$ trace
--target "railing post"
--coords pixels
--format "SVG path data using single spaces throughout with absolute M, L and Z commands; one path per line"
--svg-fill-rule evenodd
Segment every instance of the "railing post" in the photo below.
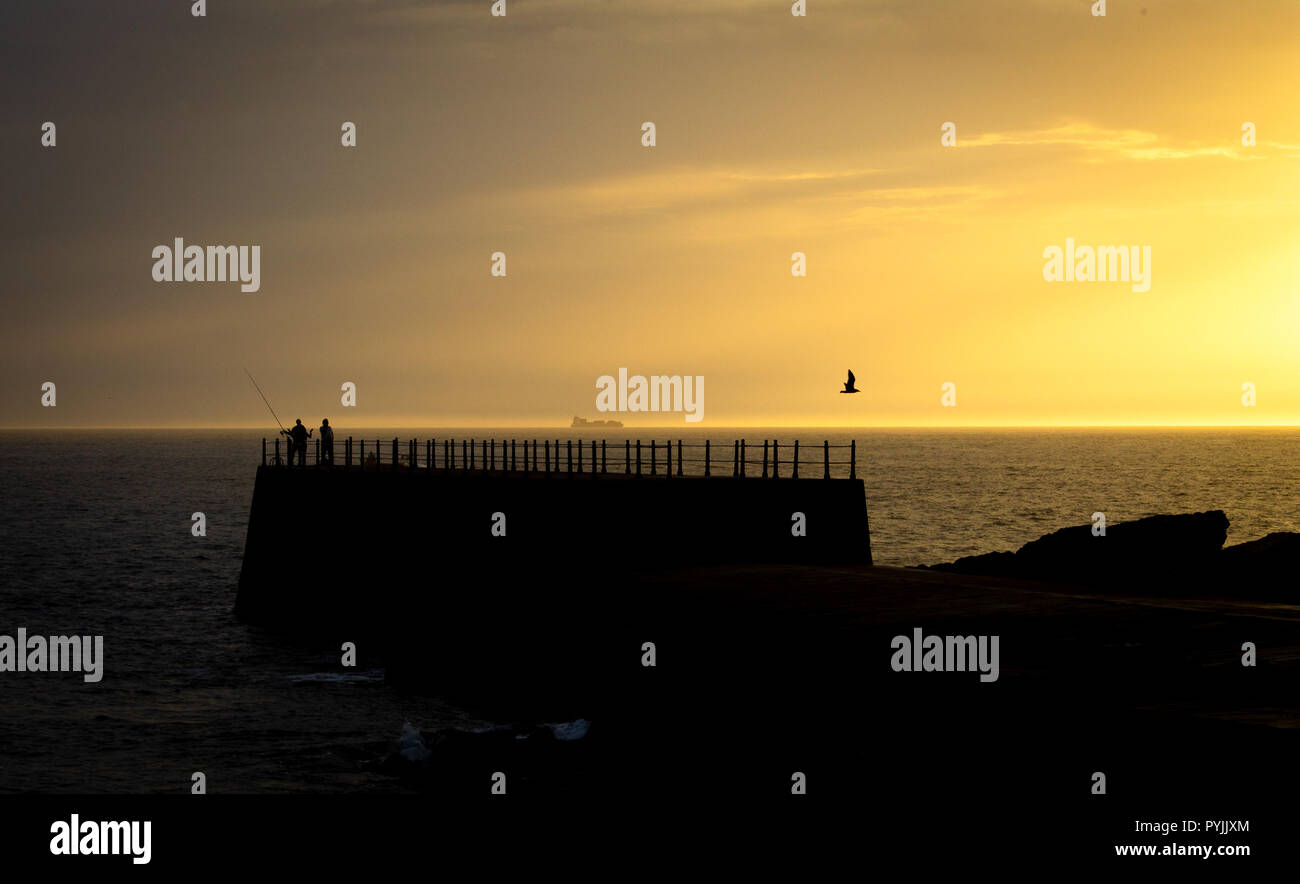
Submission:
M 672 463 L 672 445 L 671 440 L 668 440 L 666 447 L 666 476 L 670 478 L 672 477 L 673 468 Z
M 359 453 L 359 469 L 364 470 L 364 450 L 365 442 L 364 438 L 360 440 Z
M 656 475 L 656 443 L 654 439 L 651 440 L 650 455 L 650 475 Z
M 850 479 L 856 479 L 856 440 L 851 440 L 850 451 Z
M 510 471 L 517 471 L 516 446 L 516 441 L 512 438 L 510 441 L 510 464 L 511 462 Z
M 582 472 L 582 466 L 583 462 L 582 457 L 583 447 L 581 442 L 579 439 L 578 448 L 577 471 L 580 475 Z
M 773 478 L 779 478 L 779 463 L 778 440 L 774 439 L 772 442 L 773 470 L 772 475 Z
M 534 438 L 532 445 L 532 471 L 537 472 L 536 456 L 538 452 L 538 447 L 537 440 Z
M 392 441 L 392 462 L 395 470 L 399 462 L 398 447 L 399 439 L 395 437 Z
M 485 470 L 488 469 L 489 452 L 488 449 L 488 440 L 483 440 L 482 445 L 482 462 Z
M 682 441 L 679 437 L 677 444 L 677 452 L 678 460 L 677 475 L 682 477 Z
M 704 471 L 704 476 L 707 477 L 710 475 L 710 442 L 706 438 L 705 448 Z M 680 457 L 679 462 L 680 464 Z
M 641 443 L 639 438 L 636 443 L 636 473 L 639 477 L 641 474 Z
M 566 458 L 567 472 L 571 474 L 573 471 L 572 444 L 572 440 L 566 440 Z M 557 447 L 558 445 L 558 439 L 557 441 Z
M 742 438 L 740 441 L 740 476 L 745 478 L 746 472 L 746 441 Z
M 606 474 L 607 460 L 606 441 L 602 438 L 601 443 L 601 466 L 600 473 Z
M 596 442 L 593 438 L 591 442 L 591 471 L 593 476 L 597 473 L 596 462 Z
M 353 441 L 350 435 L 345 441 L 345 469 L 350 470 L 352 463 L 352 447 Z
M 264 436 L 262 439 L 262 452 L 261 465 L 264 466 L 266 465 L 266 452 L 267 450 L 266 439 Z
M 412 438 L 409 443 L 410 453 L 410 471 L 414 472 L 418 463 L 418 459 L 417 455 L 418 451 L 416 439 Z
M 768 442 L 765 438 L 763 445 L 762 478 L 767 478 L 768 472 Z
M 550 439 L 544 441 L 545 447 L 545 473 L 549 474 L 550 470 Z
M 824 478 L 829 480 L 830 476 L 829 465 L 830 465 L 829 458 L 829 444 L 828 440 L 824 440 Z
M 631 445 L 630 440 L 625 440 L 625 474 L 630 474 L 631 470 Z
M 733 440 L 733 477 L 739 477 L 739 455 L 740 445 L 739 440 Z
M 799 441 L 796 439 L 794 443 L 793 466 L 792 478 L 798 479 L 799 449 Z

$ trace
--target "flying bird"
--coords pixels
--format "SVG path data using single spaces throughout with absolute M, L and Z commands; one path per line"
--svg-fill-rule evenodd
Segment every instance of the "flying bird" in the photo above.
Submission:
M 852 371 L 848 369 L 848 378 L 844 385 L 844 389 L 838 392 L 842 394 L 850 393 L 857 393 L 861 391 L 855 388 L 855 377 Z

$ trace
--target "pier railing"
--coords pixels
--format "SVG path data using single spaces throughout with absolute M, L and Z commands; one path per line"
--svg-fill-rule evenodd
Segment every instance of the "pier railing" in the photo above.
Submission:
M 729 476 L 739 478 L 845 478 L 856 479 L 856 441 L 832 446 L 827 439 L 818 444 L 783 443 L 776 440 L 687 443 L 682 440 L 609 440 L 511 439 L 361 439 L 335 438 L 332 461 L 322 455 L 320 439 L 308 448 L 303 465 L 316 468 L 368 471 L 484 472 L 688 477 Z M 289 449 L 283 439 L 262 440 L 262 466 L 289 468 Z

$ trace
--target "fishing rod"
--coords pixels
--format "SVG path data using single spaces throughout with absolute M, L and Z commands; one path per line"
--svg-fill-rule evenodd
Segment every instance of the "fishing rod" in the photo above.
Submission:
M 255 388 L 272 414 L 283 433 L 287 433 L 274 411 L 261 389 L 249 371 L 244 367 L 245 372 L 249 377 Z

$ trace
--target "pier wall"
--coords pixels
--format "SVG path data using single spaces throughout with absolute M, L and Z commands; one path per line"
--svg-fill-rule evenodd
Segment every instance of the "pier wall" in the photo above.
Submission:
M 603 644 L 633 627 L 655 601 L 626 591 L 631 576 L 695 565 L 781 563 L 872 564 L 864 486 L 861 479 L 688 477 L 382 470 L 260 468 L 257 473 L 235 613 L 252 624 L 357 641 L 381 650 L 391 675 L 414 674 L 421 682 L 431 673 L 446 684 L 467 684 L 494 675 L 522 689 L 530 678 L 591 679 Z M 796 511 L 806 517 L 806 537 L 791 534 Z M 494 513 L 505 514 L 505 536 L 493 536 Z

